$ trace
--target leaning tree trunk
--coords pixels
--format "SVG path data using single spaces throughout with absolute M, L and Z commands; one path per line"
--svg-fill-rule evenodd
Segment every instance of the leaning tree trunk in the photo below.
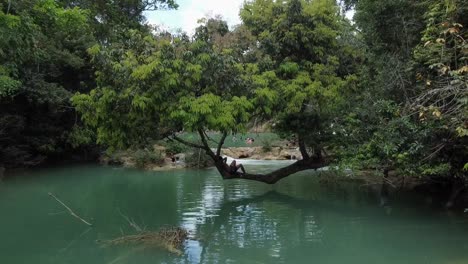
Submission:
M 186 141 L 173 135 L 173 139 L 186 145 L 204 150 L 207 155 L 213 160 L 216 167 L 223 179 L 243 179 L 263 182 L 269 184 L 273 184 L 284 178 L 301 171 L 313 169 L 314 170 L 328 166 L 329 162 L 327 159 L 323 158 L 321 154 L 311 158 L 306 149 L 304 142 L 300 139 L 300 148 L 303 156 L 303 160 L 299 160 L 292 164 L 266 174 L 238 173 L 234 173 L 230 172 L 229 168 L 224 162 L 221 157 L 221 149 L 227 136 L 227 132 L 223 132 L 223 135 L 217 146 L 216 153 L 209 146 L 206 133 L 201 129 L 197 131 L 201 140 L 201 144 Z
M 273 184 L 284 178 L 289 176 L 295 173 L 306 170 L 323 168 L 329 164 L 326 160 L 318 160 L 310 158 L 306 160 L 300 160 L 290 165 L 271 172 L 264 174 L 260 174 L 244 173 L 246 174 L 238 173 L 231 173 L 226 169 L 224 164 L 218 160 L 215 164 L 217 169 L 221 175 L 225 180 L 232 179 L 243 179 L 256 181 L 263 182 L 269 184 Z
M 446 208 L 452 208 L 454 205 L 456 200 L 465 188 L 464 182 L 461 180 L 454 179 L 452 182 L 451 191 L 450 195 L 445 205 Z
M 390 189 L 388 176 L 389 172 L 389 168 L 385 168 L 383 172 L 384 175 L 383 175 L 381 188 L 380 193 L 380 206 L 386 206 L 388 205 L 389 195 L 389 187 Z

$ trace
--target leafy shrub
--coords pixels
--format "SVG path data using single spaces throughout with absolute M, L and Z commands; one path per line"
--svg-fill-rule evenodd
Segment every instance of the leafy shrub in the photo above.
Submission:
M 214 165 L 213 161 L 205 152 L 205 151 L 198 149 L 191 149 L 187 154 L 185 159 L 187 166 L 192 167 L 196 167 L 203 168 L 208 167 Z
M 262 142 L 262 151 L 265 152 L 270 152 L 272 149 L 272 141 L 269 139 L 263 139 Z
M 76 125 L 71 129 L 71 130 L 68 136 L 67 142 L 74 148 L 77 148 L 81 146 L 88 145 L 92 144 L 92 143 L 95 139 L 95 133 L 91 130 L 87 128 L 80 127 Z
M 133 151 L 132 157 L 134 160 L 137 167 L 141 168 L 147 165 L 148 164 L 161 163 L 164 161 L 164 157 L 162 157 L 161 153 L 148 150 L 149 149 L 139 149 L 134 152 Z
M 170 155 L 172 155 L 180 153 L 185 153 L 188 149 L 189 148 L 185 145 L 179 142 L 172 140 L 170 141 L 166 141 L 165 148 L 166 146 L 166 153 Z

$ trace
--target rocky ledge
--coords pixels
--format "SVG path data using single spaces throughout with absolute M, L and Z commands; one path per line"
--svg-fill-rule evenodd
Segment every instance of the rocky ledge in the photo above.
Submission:
M 143 164 L 138 165 L 136 161 L 135 155 L 128 151 L 122 151 L 111 156 L 107 155 L 102 156 L 100 160 L 102 164 L 109 165 L 115 165 L 127 167 L 138 167 L 150 170 L 158 171 L 163 170 L 180 169 L 190 167 L 188 164 L 199 166 L 201 164 L 194 165 L 195 164 L 186 161 L 186 154 L 182 153 L 174 155 L 167 154 L 165 148 L 161 146 L 153 146 L 154 150 L 154 153 L 158 153 L 159 158 L 153 162 L 150 161 Z M 244 159 L 269 160 L 294 160 L 301 159 L 302 157 L 299 150 L 295 148 L 272 147 L 266 150 L 264 147 L 232 147 L 222 149 L 222 155 L 241 160 Z M 205 163 L 202 166 L 210 165 Z
M 302 159 L 302 156 L 298 148 L 293 148 L 273 147 L 269 150 L 265 150 L 265 148 L 261 147 L 239 147 L 235 148 L 226 148 L 222 149 L 222 155 L 228 156 L 237 159 L 245 159 L 268 160 L 293 160 Z

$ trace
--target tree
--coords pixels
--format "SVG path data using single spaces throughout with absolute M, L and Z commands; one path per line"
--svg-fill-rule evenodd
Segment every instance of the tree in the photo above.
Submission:
M 266 1 L 256 1 L 245 4 L 241 12 L 241 16 L 245 24 L 258 39 L 261 49 L 270 61 L 255 77 L 255 92 L 280 98 L 275 103 L 275 108 L 270 115 L 275 114 L 276 130 L 286 136 L 296 135 L 304 162 L 311 162 L 312 167 L 318 167 L 321 162 L 323 167 L 329 163 L 323 156 L 324 148 L 329 144 L 333 137 L 333 125 L 335 116 L 343 100 L 342 96 L 346 89 L 348 83 L 354 79 L 349 72 L 341 71 L 340 61 L 349 55 L 344 50 L 341 31 L 347 22 L 339 14 L 339 9 L 335 1 L 305 1 L 294 0 L 286 2 Z
M 459 137 L 467 136 L 466 124 L 468 92 L 467 86 L 468 81 L 467 77 L 468 69 L 468 65 L 466 61 L 466 54 L 468 31 L 464 26 L 468 24 L 468 20 L 461 14 L 468 9 L 459 1 L 453 1 L 446 4 L 435 2 L 431 5 L 426 15 L 427 24 L 420 44 L 415 49 L 414 55 L 417 69 L 418 93 L 414 106 L 419 106 L 423 107 L 422 111 L 432 109 L 440 112 L 437 116 L 447 119 L 453 119 L 446 123 L 450 129 L 458 132 Z
M 272 183 L 301 170 L 321 168 L 328 163 L 321 154 L 324 142 L 317 142 L 328 135 L 324 132 L 330 122 L 324 116 L 334 108 L 333 104 L 339 100 L 339 90 L 346 82 L 334 72 L 338 67 L 337 57 L 332 55 L 337 46 L 336 40 L 340 18 L 335 5 L 332 1 L 305 2 L 291 1 L 284 4 L 274 4 L 282 10 L 270 18 L 275 24 L 273 39 L 263 39 L 256 28 L 251 28 L 254 36 L 258 36 L 262 47 L 267 42 L 283 48 L 276 53 L 265 46 L 265 54 L 260 63 L 251 63 L 245 58 L 253 48 L 248 41 L 234 41 L 242 45 L 227 45 L 221 38 L 232 37 L 237 33 L 226 31 L 225 23 L 209 19 L 196 30 L 195 37 L 189 42 L 185 37 L 162 35 L 154 36 L 131 30 L 125 42 L 108 46 L 96 46 L 89 50 L 99 66 L 97 75 L 98 87 L 89 94 L 77 94 L 73 101 L 87 123 L 98 130 L 98 142 L 113 147 L 123 147 L 150 137 L 168 137 L 193 147 L 203 149 L 213 160 L 224 179 L 241 178 Z M 279 115 L 278 127 L 286 126 L 287 121 L 293 119 L 289 132 L 298 134 L 304 158 L 292 165 L 266 175 L 247 174 L 243 175 L 233 174 L 228 171 L 219 156 L 227 134 L 245 131 L 247 123 L 255 116 L 268 117 Z M 207 130 L 220 131 L 223 135 L 214 152 L 210 147 Z M 197 132 L 201 142 L 187 142 L 175 134 L 180 130 Z M 298 126 L 305 117 L 307 121 L 317 121 L 307 128 L 315 129 L 313 134 Z M 247 28 L 254 19 L 264 18 L 263 13 L 254 18 L 243 15 Z M 313 157 L 308 152 L 306 143 L 314 143 L 315 153 Z M 244 9 L 255 8 L 263 1 L 249 3 Z M 301 60 L 303 47 L 308 56 Z M 237 36 L 250 36 L 244 31 Z M 318 39 L 314 44 L 307 41 L 313 41 L 314 37 Z M 283 23 L 290 23 L 291 28 Z M 284 37 L 289 34 L 289 41 Z M 296 21 L 298 15 L 303 17 Z
M 2 62 L 0 69 L 0 128 L 0 155 L 5 166 L 28 165 L 33 165 L 41 162 L 45 157 L 58 153 L 63 153 L 67 146 L 69 128 L 73 127 L 75 118 L 74 112 L 70 110 L 68 101 L 74 91 L 82 89 L 83 75 L 87 77 L 85 68 L 87 55 L 86 50 L 94 40 L 88 23 L 88 12 L 79 8 L 64 9 L 53 0 L 29 1 L 0 1 L 0 58 Z
M 178 6 L 174 0 L 118 0 L 114 1 L 106 0 L 59 0 L 63 5 L 70 8 L 77 7 L 88 10 L 92 21 L 92 28 L 97 39 L 104 43 L 108 43 L 122 31 L 128 29 L 132 29 L 149 30 L 145 25 L 146 19 L 144 15 L 144 11 L 150 11 L 164 9 L 176 9 Z
M 450 200 L 465 187 L 464 158 L 467 154 L 466 139 L 463 135 L 466 112 L 465 99 L 467 92 L 464 55 L 462 50 L 465 46 L 466 32 L 463 28 L 465 21 L 461 15 L 466 8 L 462 1 L 419 1 L 390 1 L 382 2 L 359 0 L 354 2 L 356 10 L 356 21 L 366 44 L 366 62 L 359 71 L 359 91 L 349 97 L 350 101 L 361 104 L 351 111 L 344 120 L 342 130 L 348 134 L 343 143 L 348 151 L 341 157 L 349 164 L 356 164 L 360 167 L 380 169 L 385 177 L 390 170 L 396 170 L 400 176 L 411 176 L 429 179 L 437 178 L 437 182 L 450 183 L 454 191 Z
M 78 115 L 70 104 L 70 98 L 77 91 L 87 93 L 95 86 L 94 73 L 87 49 L 98 42 L 104 45 L 122 39 L 122 33 L 132 28 L 149 32 L 151 27 L 144 25 L 143 11 L 161 8 L 174 8 L 178 6 L 171 0 L 131 1 L 127 0 L 117 1 L 61 1 L 43 0 L 37 1 L 25 0 L 5 1 L 0 1 L 0 59 L 2 63 L 0 67 L 0 154 L 2 166 L 16 166 L 35 165 L 43 162 L 48 158 L 58 158 L 63 159 L 65 154 L 77 154 L 81 157 L 86 158 L 95 151 L 94 134 L 92 130 L 83 128 Z
M 421 42 L 415 49 L 414 56 L 417 73 L 416 77 L 418 81 L 417 92 L 412 108 L 419 114 L 419 119 L 422 124 L 430 129 L 432 136 L 427 145 L 428 149 L 425 159 L 427 163 L 425 167 L 431 172 L 434 165 L 440 164 L 444 165 L 445 170 L 437 174 L 444 177 L 451 183 L 452 192 L 447 203 L 448 207 L 452 206 L 458 194 L 468 186 L 468 163 L 466 159 L 468 151 L 468 64 L 466 59 L 468 44 L 467 40 L 468 36 L 468 19 L 463 15 L 468 11 L 468 7 L 465 1 L 432 1 L 426 14 L 426 25 Z
M 107 144 L 114 147 L 124 147 L 139 141 L 145 141 L 147 137 L 167 136 L 182 129 L 200 132 L 204 138 L 204 130 L 239 131 L 245 128 L 245 124 L 248 120 L 248 110 L 253 107 L 243 94 L 247 94 L 240 75 L 242 68 L 237 62 L 230 51 L 215 51 L 202 34 L 198 34 L 199 39 L 189 42 L 183 37 L 175 37 L 165 34 L 157 36 L 147 35 L 136 30 L 128 31 L 127 40 L 123 43 L 114 43 L 107 47 L 94 46 L 90 51 L 99 67 L 98 78 L 98 88 L 89 94 L 82 94 L 74 97 L 74 102 L 87 123 L 98 128 L 98 142 Z M 198 32 L 205 31 L 202 27 Z

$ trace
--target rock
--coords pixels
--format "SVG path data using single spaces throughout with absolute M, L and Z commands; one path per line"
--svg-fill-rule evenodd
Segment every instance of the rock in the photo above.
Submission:
M 186 168 L 186 167 L 185 163 L 169 163 L 165 162 L 164 164 L 158 165 L 153 164 L 146 166 L 146 169 L 154 171 L 163 171 L 177 169 L 181 169 Z
M 186 154 L 184 153 L 180 153 L 173 156 L 176 158 L 176 163 L 179 162 L 185 162 L 186 160 Z
M 269 154 L 265 155 L 255 155 L 251 157 L 252 159 L 261 160 L 279 160 L 277 156 Z
M 240 147 L 236 148 L 230 148 L 222 149 L 222 154 L 230 157 L 238 159 L 249 158 L 255 154 L 255 153 L 259 153 L 261 148 L 259 147 Z
M 104 160 L 103 163 L 103 164 L 110 165 L 118 166 L 123 165 L 123 162 L 121 160 L 111 159 L 106 159 L 108 160 Z
M 100 164 L 104 165 L 119 166 L 123 165 L 123 161 L 122 160 L 121 155 L 115 155 L 117 154 L 110 155 L 106 153 L 102 153 L 99 159 Z
M 262 147 L 241 147 L 237 148 L 228 148 L 222 149 L 222 154 L 236 159 L 241 159 L 246 158 L 250 159 L 267 160 L 287 160 L 291 159 L 296 160 L 302 158 L 300 151 L 298 149 L 292 148 L 284 149 L 280 147 L 273 147 L 269 152 L 265 152 Z
M 177 160 L 174 162 L 172 161 L 172 157 L 167 157 L 165 158 L 163 163 L 153 164 L 149 164 L 145 166 L 146 169 L 156 171 L 160 171 L 176 169 L 180 169 L 187 168 L 187 165 L 185 161 L 185 155 L 184 153 L 180 153 L 173 156 Z
M 127 167 L 131 168 L 136 167 L 136 163 L 133 158 L 126 156 L 124 156 L 120 158 L 121 161 L 123 166 L 126 167 Z
M 131 167 L 135 167 L 135 163 L 131 157 L 122 155 L 118 155 L 120 156 L 111 156 L 113 157 L 105 156 L 101 156 L 100 161 L 101 164 L 105 165 L 118 166 Z
M 237 159 L 275 160 L 298 160 L 302 159 L 300 151 L 296 148 L 271 147 L 270 151 L 265 152 L 263 147 L 238 147 L 236 148 L 232 147 L 222 149 L 222 155 Z M 182 153 L 169 156 L 165 155 L 167 149 L 163 146 L 155 145 L 153 147 L 154 151 L 160 154 L 164 154 L 164 160 L 157 163 L 145 164 L 145 169 L 157 171 L 187 168 L 186 158 L 186 154 Z M 126 167 L 137 167 L 134 159 L 128 152 L 122 151 L 124 152 L 116 153 L 110 157 L 105 155 L 101 157 L 101 161 L 103 164 L 114 165 L 118 165 Z M 176 158 L 174 163 L 172 158 Z M 194 165 L 199 167 L 199 164 Z M 188 164 L 192 166 L 194 164 Z
M 153 146 L 153 148 L 156 153 L 160 153 L 162 157 L 163 156 L 167 156 L 166 155 L 167 150 L 166 147 L 159 145 L 157 145 L 157 144 Z
M 285 160 L 291 159 L 295 160 L 301 158 L 302 156 L 299 150 L 295 149 L 282 149 L 279 154 L 278 157 L 281 159 L 287 159 Z
M 281 152 L 283 148 L 281 147 L 272 147 L 271 152 L 270 150 L 271 155 L 278 156 L 280 155 L 280 151 Z

